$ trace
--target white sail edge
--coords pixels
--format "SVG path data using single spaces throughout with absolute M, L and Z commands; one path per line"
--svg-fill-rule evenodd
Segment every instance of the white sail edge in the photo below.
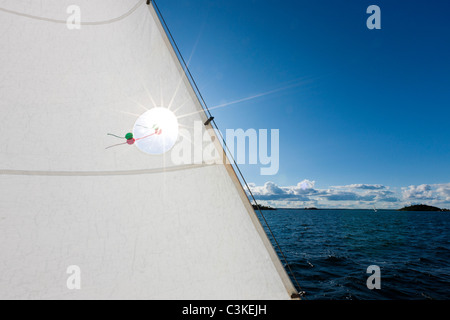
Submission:
M 254 210 L 252 205 L 229 159 L 211 123 L 207 125 L 212 130 L 208 130 L 212 136 L 212 141 L 216 144 L 216 149 L 222 151 L 222 159 L 227 171 L 235 186 L 250 218 L 257 232 L 269 254 L 274 265 L 290 297 L 294 299 L 298 299 L 299 295 L 297 291 L 279 258 Z M 181 63 L 169 38 L 153 5 L 155 1 L 150 1 L 151 5 L 148 5 L 149 10 L 157 24 L 157 25 L 174 60 L 178 62 L 179 71 L 183 74 L 183 79 L 194 101 L 196 106 L 204 118 L 205 122 L 208 118 L 204 109 Z

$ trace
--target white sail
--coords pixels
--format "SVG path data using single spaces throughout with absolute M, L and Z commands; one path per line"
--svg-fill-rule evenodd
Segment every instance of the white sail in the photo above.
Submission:
M 196 122 L 204 123 L 207 119 L 152 5 L 148 6 L 145 0 L 48 0 L 38 1 L 0 0 L 0 98 L 0 189 L 0 299 L 289 299 L 295 290 L 269 242 L 231 166 L 213 162 L 223 157 L 223 151 L 212 130 L 200 144 L 209 146 L 214 139 L 214 151 L 189 163 L 175 161 L 171 153 L 183 144 L 196 142 Z M 170 140 L 164 127 L 162 135 L 144 139 L 163 143 L 156 148 L 143 144 L 145 129 L 154 134 L 159 132 L 146 126 L 144 114 L 158 108 L 169 109 L 177 118 L 180 131 L 172 131 Z M 121 137 L 130 132 L 143 139 L 131 145 L 109 134 Z M 78 287 L 68 286 L 72 274 L 70 266 L 77 266 Z M 123 142 L 117 147 L 105 148 Z M 81 25 L 75 24 L 80 16 Z

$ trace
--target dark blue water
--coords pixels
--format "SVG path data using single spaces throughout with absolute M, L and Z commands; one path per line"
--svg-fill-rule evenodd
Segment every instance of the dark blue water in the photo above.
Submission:
M 417 299 L 450 299 L 450 212 L 405 212 L 380 210 L 376 213 L 372 210 L 277 210 L 263 212 L 301 287 L 306 293 L 305 299 L 332 299 L 336 300 L 351 299 L 355 300 L 402 299 L 408 300 Z M 368 290 L 366 283 L 368 277 L 367 268 L 371 265 L 378 265 L 381 270 L 381 289 Z

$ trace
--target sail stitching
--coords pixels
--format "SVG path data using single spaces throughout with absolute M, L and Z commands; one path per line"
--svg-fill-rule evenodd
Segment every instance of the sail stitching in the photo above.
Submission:
M 102 25 L 109 24 L 120 21 L 129 16 L 138 9 L 141 4 L 145 3 L 141 0 L 138 0 L 137 4 L 127 12 L 119 17 L 108 20 L 103 21 L 91 22 L 80 22 L 80 25 Z M 0 11 L 7 13 L 24 17 L 32 19 L 38 20 L 55 23 L 66 24 L 68 20 L 61 20 L 42 17 L 36 16 L 15 11 L 0 7 Z

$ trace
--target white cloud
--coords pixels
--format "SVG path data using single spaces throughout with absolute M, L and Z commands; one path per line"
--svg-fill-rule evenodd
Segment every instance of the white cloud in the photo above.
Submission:
M 403 189 L 402 193 L 404 201 L 405 200 L 434 200 L 437 198 L 433 195 L 433 191 L 431 186 L 427 184 L 421 184 L 423 185 L 416 186 L 412 185 Z
M 450 183 L 444 183 L 442 184 L 431 184 L 413 185 L 406 187 L 402 188 L 402 194 L 403 200 L 405 204 L 426 204 L 436 206 L 442 208 L 450 208 Z
M 338 186 L 333 186 L 332 188 L 354 189 L 373 190 L 379 190 L 386 189 L 387 187 L 377 184 L 350 184 L 352 185 Z
M 354 184 L 339 186 L 333 186 L 326 189 L 319 189 L 315 187 L 315 181 L 305 179 L 292 186 L 280 186 L 273 182 L 269 181 L 262 186 L 258 186 L 252 183 L 248 185 L 256 200 L 262 204 L 278 207 L 310 207 L 312 206 L 334 208 L 370 208 L 373 204 L 378 208 L 399 208 L 405 205 L 415 203 L 421 203 L 438 206 L 442 208 L 446 208 L 450 207 L 450 183 L 440 184 L 432 184 L 412 185 L 407 187 L 401 188 L 401 192 L 394 191 L 388 186 L 376 184 Z
M 270 181 L 265 183 L 264 186 L 257 186 L 254 184 L 249 184 L 250 189 L 257 200 L 274 200 L 309 201 L 313 201 L 308 196 L 318 193 L 314 188 L 315 181 L 304 180 L 300 182 L 295 186 L 281 187 L 274 183 Z
M 329 188 L 328 193 L 329 194 L 324 195 L 325 198 L 330 201 L 372 201 L 375 199 L 376 195 L 372 194 L 360 194 L 356 192 L 342 191 L 337 191 L 330 189 Z
M 439 184 L 435 185 L 436 187 L 436 192 L 438 197 L 441 198 L 447 202 L 450 202 L 450 183 L 446 183 L 448 184 Z
M 275 183 L 270 181 L 261 186 L 257 186 L 254 184 L 248 184 L 256 200 L 265 202 L 263 204 L 279 207 L 295 207 L 314 206 L 318 205 L 324 207 L 337 207 L 344 206 L 349 207 L 358 206 L 368 207 L 368 205 L 378 202 L 388 203 L 392 203 L 400 201 L 394 192 L 390 191 L 388 187 L 380 185 L 362 184 L 356 184 L 344 186 L 334 186 L 327 189 L 319 189 L 315 188 L 315 182 L 306 179 L 293 186 L 280 186 Z

